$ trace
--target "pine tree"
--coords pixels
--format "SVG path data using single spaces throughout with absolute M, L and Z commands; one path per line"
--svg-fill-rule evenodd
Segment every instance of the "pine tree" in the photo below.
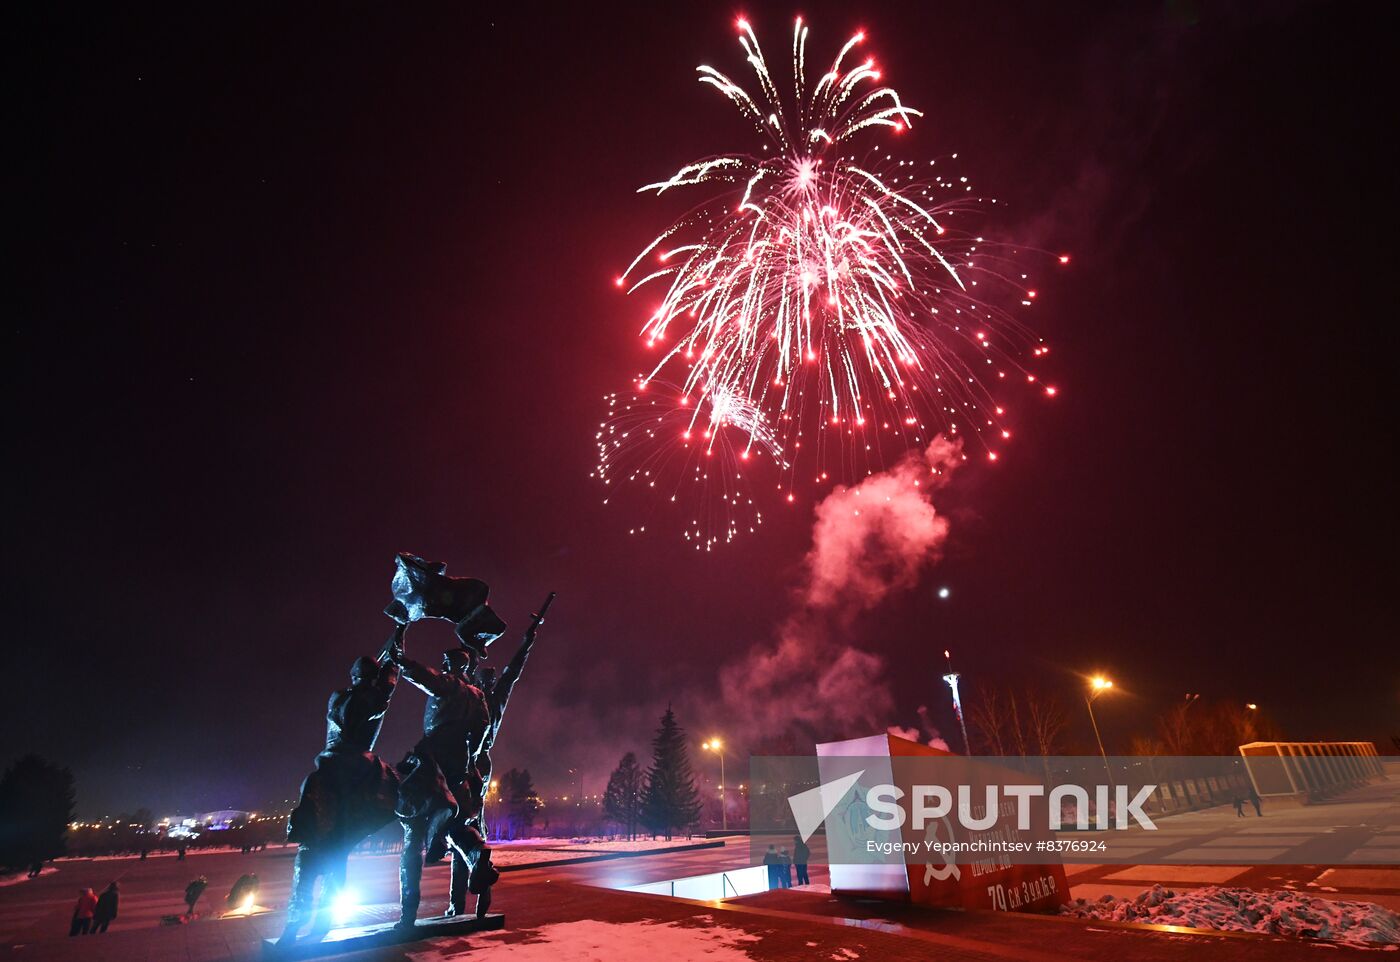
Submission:
M 500 778 L 500 794 L 504 802 L 507 835 L 511 838 L 523 838 L 529 835 L 537 812 L 544 806 L 534 786 L 528 769 L 521 770 L 511 769 Z
M 663 835 L 669 840 L 673 834 L 690 829 L 697 823 L 702 806 L 694 781 L 683 730 L 676 721 L 673 710 L 668 706 L 653 741 L 653 763 L 647 774 L 647 781 L 643 797 L 642 820 L 653 834 Z
M 14 868 L 29 867 L 34 863 L 65 855 L 67 826 L 73 818 L 74 796 L 74 779 L 68 769 L 53 766 L 34 754 L 19 759 L 0 779 L 0 866 Z
M 607 820 L 619 825 L 629 839 L 635 838 L 641 817 L 644 782 L 643 776 L 634 753 L 628 752 L 622 758 L 618 766 L 611 774 L 604 794 L 603 804 L 604 816 Z

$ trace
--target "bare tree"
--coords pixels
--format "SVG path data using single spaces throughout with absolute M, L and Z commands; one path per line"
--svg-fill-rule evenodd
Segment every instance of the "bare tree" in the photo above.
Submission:
M 1023 692 L 1027 730 L 1027 742 L 1033 754 L 1044 756 L 1056 755 L 1060 751 L 1062 735 L 1068 723 L 1068 717 L 1063 705 L 1052 693 L 1034 686 L 1027 686 Z
M 1202 716 L 1198 710 L 1193 717 L 1191 711 L 1194 701 L 1189 699 L 1176 705 L 1161 716 L 1158 723 L 1158 736 L 1168 755 L 1187 755 L 1198 754 L 1198 745 L 1199 741 L 1193 723 Z
M 976 734 L 980 750 L 985 754 L 1001 756 L 1015 755 L 1026 756 L 1057 754 L 1068 718 L 1061 702 L 1049 691 L 1034 685 L 1027 685 L 1016 689 L 991 687 L 980 689 L 968 709 L 968 718 Z
M 977 735 L 979 746 L 983 754 L 1001 756 L 1008 754 L 1003 704 L 1004 700 L 999 690 L 989 686 L 984 689 L 979 686 L 976 699 L 971 702 L 967 709 L 967 717 Z
M 1129 754 L 1133 756 L 1146 757 L 1152 757 L 1166 754 L 1165 747 L 1162 741 L 1151 736 L 1133 735 L 1130 741 Z

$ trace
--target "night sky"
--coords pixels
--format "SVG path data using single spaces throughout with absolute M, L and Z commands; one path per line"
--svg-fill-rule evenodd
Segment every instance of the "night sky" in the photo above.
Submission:
M 958 154 L 978 183 L 1001 199 L 997 233 L 1074 255 L 1070 268 L 1047 273 L 1031 321 L 1050 344 L 1056 399 L 1016 396 L 1018 437 L 997 463 L 966 467 L 937 503 L 953 520 L 946 558 L 912 589 L 854 623 L 848 641 L 885 657 L 902 725 L 924 704 L 952 731 L 939 669 L 950 646 L 969 687 L 1034 677 L 1074 698 L 1082 671 L 1108 671 L 1120 692 L 1098 703 L 1106 740 L 1121 750 L 1185 692 L 1262 705 L 1290 738 L 1372 738 L 1384 751 L 1400 726 L 1393 424 L 1385 414 L 1394 381 L 1394 104 L 1384 96 L 1392 25 L 1367 21 L 1368 8 L 1303 4 L 860 4 L 531 8 L 528 4 L 479 5 L 480 12 L 397 5 L 26 11 L 21 17 L 17 202 L 34 223 L 16 234 L 23 305 L 8 313 L 5 601 L 11 684 L 2 704 L 0 765 L 30 750 L 74 768 L 81 813 L 261 806 L 292 797 L 321 743 L 325 697 L 392 628 L 383 614 L 394 552 L 409 549 L 491 582 L 493 606 L 518 629 L 547 589 L 560 596 L 508 716 L 496 766 L 528 765 L 548 791 L 582 766 L 594 792 L 622 749 L 643 750 L 669 699 L 689 706 L 681 721 L 697 738 L 728 731 L 713 691 L 716 669 L 769 639 L 787 611 L 811 536 L 813 492 L 792 506 L 770 504 L 761 532 L 706 556 L 687 548 L 662 515 L 642 537 L 591 477 L 602 398 L 641 370 L 643 302 L 620 294 L 612 278 L 668 220 L 666 206 L 633 191 L 696 158 L 756 143 L 728 102 L 692 78 L 699 62 L 743 74 L 733 17 L 746 12 L 777 65 L 799 11 L 823 60 L 861 26 L 891 85 L 927 116 L 898 144 L 901 157 Z M 401 692 L 379 748 L 394 759 L 414 740 L 422 696 Z M 451 631 L 441 622 L 410 630 L 409 653 L 435 662 Z M 1074 712 L 1074 747 L 1092 748 L 1082 707 Z

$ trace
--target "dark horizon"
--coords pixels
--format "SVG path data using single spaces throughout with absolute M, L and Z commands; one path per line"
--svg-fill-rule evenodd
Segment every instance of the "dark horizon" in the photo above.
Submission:
M 20 12 L 28 82 L 22 93 L 26 276 L 36 296 L 12 318 L 9 356 L 11 468 L 7 612 L 21 682 L 3 704 L 4 767 L 29 751 L 74 769 L 83 817 L 134 809 L 259 808 L 294 794 L 322 741 L 324 701 L 357 655 L 377 650 L 393 627 L 383 613 L 395 551 L 410 550 L 487 581 L 511 632 L 498 643 L 506 658 L 545 592 L 560 594 L 511 706 L 496 767 L 528 767 L 551 795 L 574 766 L 601 780 L 626 746 L 644 758 L 657 719 L 673 699 L 694 742 L 734 727 L 714 690 L 716 671 L 770 640 L 793 610 L 817 492 L 791 507 L 769 504 L 757 536 L 699 555 L 663 522 L 638 538 L 590 475 L 602 400 L 643 366 L 641 301 L 618 293 L 612 278 L 667 221 L 665 207 L 635 189 L 700 156 L 751 145 L 727 101 L 693 80 L 696 63 L 741 72 L 732 19 L 743 12 L 778 52 L 800 11 L 823 57 L 862 27 L 891 84 L 926 115 L 897 147 L 912 157 L 954 154 L 1004 208 L 999 235 L 1073 255 L 1068 268 L 1046 274 L 1031 321 L 1050 344 L 1056 399 L 1017 398 L 1017 437 L 997 463 L 970 462 L 935 503 L 952 522 L 944 557 L 911 588 L 855 619 L 839 640 L 884 657 L 895 725 L 914 726 L 922 704 L 946 738 L 956 731 L 940 676 L 948 647 L 968 688 L 1035 678 L 1063 693 L 1077 744 L 1092 738 L 1077 695 L 1081 672 L 1106 671 L 1123 694 L 1096 704 L 1111 753 L 1185 695 L 1260 705 L 1291 739 L 1367 739 L 1392 752 L 1400 705 L 1394 600 L 1394 438 L 1381 410 L 1395 370 L 1388 352 L 1391 164 L 1381 23 L 1326 5 L 1095 4 L 1004 12 L 970 4 L 754 5 L 554 14 L 379 8 Z M 414 740 L 422 697 L 397 695 L 379 750 L 394 759 Z M 409 654 L 431 660 L 453 640 L 445 623 L 411 628 Z

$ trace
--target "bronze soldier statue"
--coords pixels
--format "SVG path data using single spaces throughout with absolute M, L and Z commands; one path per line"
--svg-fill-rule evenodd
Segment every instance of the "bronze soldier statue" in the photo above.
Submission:
M 471 870 L 484 841 L 472 822 L 482 809 L 482 785 L 474 767 L 475 755 L 489 728 L 490 716 L 484 693 L 473 683 L 480 653 L 463 647 L 445 651 L 440 672 L 400 655 L 399 663 L 403 678 L 428 695 L 422 737 L 398 768 L 401 779 L 397 814 L 405 830 L 400 872 L 401 926 L 413 926 L 421 898 L 421 881 L 425 843 L 432 858 L 450 850 L 452 861 L 450 899 L 446 915 L 463 915 Z
M 292 890 L 284 929 L 278 945 L 291 945 L 314 907 L 314 923 L 307 938 L 319 941 L 331 927 L 330 904 L 345 883 L 349 851 L 360 841 L 394 819 L 399 783 L 394 771 L 372 753 L 397 682 L 404 630 L 402 624 L 389 639 L 378 659 L 361 656 L 351 666 L 351 686 L 331 694 L 327 708 L 327 732 L 325 748 L 316 758 L 315 767 L 302 784 L 300 801 L 289 820 L 287 839 L 299 845 L 293 868 Z M 320 903 L 313 898 L 317 878 L 322 880 Z
M 519 648 L 498 678 L 494 668 L 486 668 L 481 671 L 480 685 L 486 697 L 490 719 L 490 725 L 476 758 L 476 768 L 482 785 L 489 785 L 492 768 L 490 753 L 499 734 L 504 714 L 511 692 L 523 673 L 523 669 L 535 642 L 538 630 L 556 594 L 551 592 L 534 616 Z M 481 834 L 485 835 L 484 813 L 481 822 Z

